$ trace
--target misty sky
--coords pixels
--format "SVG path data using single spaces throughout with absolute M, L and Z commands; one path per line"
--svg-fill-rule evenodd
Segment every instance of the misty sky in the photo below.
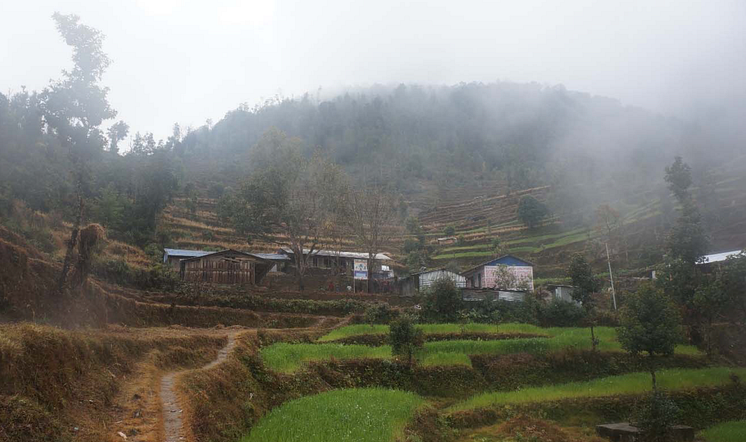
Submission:
M 227 112 L 244 102 L 251 105 L 276 94 L 290 96 L 335 90 L 341 86 L 399 83 L 452 84 L 460 82 L 504 80 L 564 85 L 570 89 L 618 98 L 624 103 L 686 117 L 694 109 L 703 113 L 725 101 L 746 103 L 746 1 L 652 1 L 468 1 L 464 0 L 408 2 L 384 0 L 369 1 L 339 0 L 324 1 L 242 0 L 188 1 L 174 0 L 2 0 L 0 7 L 0 91 L 17 92 L 22 85 L 39 90 L 71 64 L 69 50 L 57 34 L 51 16 L 54 11 L 79 14 L 83 22 L 106 33 L 104 49 L 114 61 L 103 80 L 111 89 L 109 101 L 134 131 L 153 131 L 158 138 L 167 136 L 174 122 L 196 127 L 210 118 L 216 122 Z

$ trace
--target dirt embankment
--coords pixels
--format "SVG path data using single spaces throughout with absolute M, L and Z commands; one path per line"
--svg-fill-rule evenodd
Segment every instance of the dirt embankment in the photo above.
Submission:
M 251 310 L 206 306 L 188 306 L 169 303 L 150 302 L 142 296 L 130 296 L 133 291 L 112 289 L 112 286 L 91 278 L 74 288 L 59 292 L 56 282 L 62 268 L 59 264 L 45 260 L 37 251 L 15 235 L 0 226 L 0 245 L 0 320 L 13 321 L 30 321 L 54 324 L 66 327 L 101 327 L 107 324 L 116 324 L 140 327 L 180 325 L 190 327 L 212 327 L 220 325 L 238 325 L 248 327 L 306 327 L 318 321 L 320 317 L 306 315 L 301 312 L 294 314 L 257 313 Z
M 114 423 L 137 413 L 137 420 L 153 419 L 154 409 L 144 399 L 152 388 L 146 381 L 151 374 L 183 367 L 198 367 L 215 358 L 218 351 L 226 342 L 225 330 L 189 330 L 178 328 L 146 329 L 135 330 L 123 328 L 94 331 L 66 331 L 51 327 L 25 323 L 0 326 L 0 441 L 26 442 L 48 440 L 63 441 L 109 441 L 118 439 L 117 431 L 126 430 Z M 134 424 L 129 430 L 141 431 Z M 118 412 L 132 406 L 128 413 Z M 156 442 L 157 438 L 141 439 Z

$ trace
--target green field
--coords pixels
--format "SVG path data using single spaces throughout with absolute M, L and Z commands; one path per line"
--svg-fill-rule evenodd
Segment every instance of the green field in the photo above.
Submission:
M 746 420 L 745 420 L 727 422 L 711 427 L 701 432 L 700 435 L 706 442 L 742 442 L 746 441 Z
M 419 362 L 423 367 L 440 366 L 447 366 L 458 365 L 472 367 L 471 360 L 467 354 L 461 353 L 455 353 L 439 352 L 437 353 L 431 353 L 423 355 Z
M 490 324 L 469 323 L 465 324 L 420 324 L 416 326 L 426 334 L 436 334 L 459 333 L 463 332 L 472 333 L 522 333 L 542 335 L 548 335 L 544 329 L 530 324 L 508 323 L 498 325 Z M 342 327 L 334 330 L 318 339 L 319 342 L 327 342 L 350 337 L 372 334 L 389 334 L 389 327 L 386 325 L 375 325 L 359 324 Z
M 427 342 L 417 356 L 420 361 L 429 360 L 429 365 L 454 360 L 455 356 L 438 355 L 445 353 L 468 355 L 489 354 L 508 354 L 523 353 L 540 354 L 569 348 L 584 349 L 591 349 L 589 328 L 541 328 L 524 324 L 505 324 L 499 326 L 498 330 L 507 334 L 508 330 L 546 334 L 550 338 L 534 338 L 491 340 L 456 340 Z M 372 347 L 363 345 L 348 345 L 332 343 L 308 344 L 277 343 L 262 349 L 260 354 L 268 368 L 281 372 L 291 372 L 297 370 L 306 362 L 328 360 L 332 358 L 341 360 L 369 358 L 386 359 L 391 358 L 391 346 Z M 598 347 L 599 351 L 622 351 L 620 344 L 616 339 L 616 329 L 609 327 L 596 327 L 596 336 L 600 341 Z M 426 324 L 419 326 L 427 333 L 457 333 L 462 327 L 457 324 Z M 373 326 L 364 325 L 344 327 L 332 332 L 341 337 L 352 336 L 356 333 L 368 329 L 382 331 L 384 326 Z M 689 355 L 700 355 L 696 347 L 680 345 L 676 349 L 676 354 Z M 465 330 L 480 331 L 490 330 L 495 325 L 483 324 L 465 324 Z
M 268 368 L 280 372 L 291 372 L 297 370 L 304 362 L 327 360 L 333 358 L 342 360 L 367 358 L 382 359 L 391 358 L 391 346 L 372 347 L 363 345 L 349 345 L 329 343 L 319 344 L 303 344 L 277 343 L 261 349 L 261 356 Z
M 488 408 L 492 406 L 542 402 L 574 398 L 602 397 L 629 394 L 637 394 L 647 392 L 652 389 L 650 374 L 643 372 L 607 377 L 584 382 L 577 382 L 543 387 L 525 388 L 517 391 L 484 393 L 450 407 L 450 412 L 483 408 Z M 677 369 L 661 370 L 657 375 L 659 388 L 670 390 L 676 390 L 723 385 L 733 381 L 729 378 L 733 372 L 741 377 L 746 376 L 746 369 L 738 368 L 717 367 L 701 369 Z
M 306 397 L 288 402 L 273 410 L 259 421 L 249 434 L 243 438 L 241 442 L 325 442 L 330 441 L 369 442 L 378 442 L 393 441 L 401 437 L 403 428 L 416 411 L 424 402 L 420 397 L 412 393 L 383 389 L 374 388 L 370 389 L 353 389 L 337 390 Z

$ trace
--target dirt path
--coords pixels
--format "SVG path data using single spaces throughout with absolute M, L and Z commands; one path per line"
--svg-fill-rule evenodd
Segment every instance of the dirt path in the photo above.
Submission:
M 164 426 L 165 442 L 182 442 L 185 440 L 182 413 L 183 408 L 180 405 L 175 390 L 175 381 L 178 376 L 186 371 L 183 370 L 166 374 L 161 380 L 160 389 L 160 394 Z M 209 369 L 223 362 L 235 346 L 236 333 L 228 334 L 228 342 L 218 353 L 217 359 L 199 369 Z

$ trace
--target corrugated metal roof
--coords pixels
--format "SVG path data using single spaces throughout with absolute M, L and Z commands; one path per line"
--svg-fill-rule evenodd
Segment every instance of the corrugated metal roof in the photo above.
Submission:
M 291 259 L 286 255 L 282 254 L 262 253 L 250 253 L 250 255 L 260 258 L 268 260 L 280 260 L 285 261 Z
M 323 256 L 348 258 L 363 259 L 368 259 L 368 253 L 360 252 L 330 251 L 332 250 L 317 250 L 319 251 L 314 251 L 312 255 L 317 256 Z M 382 253 L 378 253 L 374 259 L 379 260 L 391 260 L 391 258 L 386 255 Z M 283 251 L 289 254 L 293 253 L 291 249 L 287 248 L 282 248 Z M 310 249 L 304 249 L 304 254 L 308 254 Z
M 212 251 L 189 250 L 185 249 L 175 249 L 165 248 L 164 251 L 168 256 L 189 257 L 199 257 L 207 255 L 216 252 Z
M 471 273 L 475 271 L 484 266 L 489 266 L 497 264 L 503 264 L 509 266 L 514 266 L 518 263 L 522 263 L 532 267 L 534 267 L 533 263 L 517 257 L 513 255 L 507 254 L 495 259 L 488 261 L 482 263 L 461 273 L 464 275 Z
M 736 251 L 725 252 L 707 255 L 702 258 L 702 264 L 704 264 L 725 261 L 731 256 L 735 256 L 740 254 L 742 250 L 734 250 Z

